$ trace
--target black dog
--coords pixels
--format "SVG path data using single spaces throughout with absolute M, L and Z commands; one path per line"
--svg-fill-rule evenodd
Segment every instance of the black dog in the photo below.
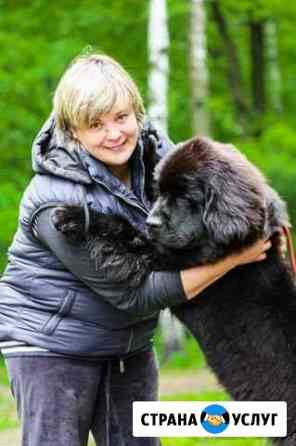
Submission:
M 288 438 L 276 441 L 283 446 L 296 445 L 296 292 L 290 269 L 278 251 L 279 229 L 288 222 L 285 206 L 279 197 L 267 184 L 260 172 L 234 147 L 199 138 L 181 144 L 157 165 L 155 176 L 157 191 L 157 198 L 147 221 L 148 237 L 140 233 L 122 218 L 103 215 L 90 211 L 90 224 L 88 234 L 84 234 L 84 210 L 77 207 L 60 208 L 55 212 L 54 221 L 56 228 L 76 242 L 86 240 L 99 268 L 105 268 L 106 274 L 115 281 L 128 281 L 133 286 L 138 286 L 151 270 L 180 270 L 193 265 L 212 263 L 228 255 L 238 252 L 263 237 L 270 237 L 273 243 L 266 260 L 242 266 L 232 270 L 189 303 L 173 309 L 174 314 L 180 319 L 198 341 L 206 356 L 208 362 L 227 391 L 235 400 L 255 400 L 288 401 Z

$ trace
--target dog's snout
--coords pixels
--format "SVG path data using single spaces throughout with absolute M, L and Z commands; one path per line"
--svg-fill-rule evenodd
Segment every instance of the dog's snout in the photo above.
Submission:
M 161 225 L 161 221 L 158 217 L 154 216 L 149 216 L 147 220 L 146 221 L 146 225 L 151 228 L 159 228 Z

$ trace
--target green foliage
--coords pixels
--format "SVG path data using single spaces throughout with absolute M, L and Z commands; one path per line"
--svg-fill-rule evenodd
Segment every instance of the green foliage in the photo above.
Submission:
M 246 154 L 248 158 L 264 172 L 268 179 L 271 186 L 275 188 L 287 203 L 288 209 L 292 224 L 295 226 L 296 222 L 296 209 L 295 205 L 296 199 L 296 191 L 295 187 L 296 181 L 296 176 L 295 161 L 296 153 L 292 142 L 296 140 L 296 132 L 282 123 L 278 123 L 266 130 L 263 134 L 260 140 L 252 140 L 242 143 L 238 143 L 238 147 Z
M 6 251 L 15 230 L 17 222 L 18 205 L 21 195 L 32 174 L 31 170 L 30 149 L 33 138 L 50 112 L 53 93 L 61 74 L 72 59 L 90 46 L 99 51 L 108 53 L 120 61 L 134 77 L 144 95 L 147 69 L 146 38 L 146 20 L 147 12 L 137 0 L 129 0 L 112 2 L 105 0 L 98 2 L 87 0 L 80 2 L 65 0 L 54 5 L 43 0 L 33 0 L 29 3 L 22 1 L 17 2 L 11 1 L 1 2 L 0 29 L 1 58 L 0 63 L 0 122 L 1 142 L 0 161 L 1 165 L 0 198 L 1 215 L 0 220 L 0 270 L 3 270 L 6 259 Z
M 17 227 L 18 205 L 21 195 L 21 191 L 17 184 L 16 180 L 14 184 L 7 181 L 4 176 L 3 180 L 0 185 L 0 226 L 1 230 L 0 245 L 0 271 L 4 268 L 6 261 L 6 250 L 8 246 L 12 241 L 12 237 Z
M 203 354 L 195 340 L 190 334 L 186 335 L 181 351 L 172 353 L 168 360 L 164 361 L 163 357 L 164 355 L 164 348 L 163 341 L 161 338 L 161 334 L 159 329 L 156 338 L 156 343 L 155 343 L 158 356 L 160 360 L 161 367 L 163 371 L 174 369 L 176 371 L 181 371 L 190 369 L 195 370 L 201 368 L 205 366 L 205 359 Z
M 270 126 L 266 126 L 266 128 L 262 135 L 260 143 L 262 145 L 263 151 L 269 153 L 273 153 L 281 157 L 290 157 L 292 162 L 292 160 L 296 161 L 296 149 L 295 145 L 296 139 L 296 129 L 290 126 L 286 123 L 282 121 L 278 121 L 276 122 L 272 122 Z
M 6 429 L 18 427 L 18 423 L 16 417 L 16 410 L 14 402 L 10 393 L 9 386 L 9 382 L 4 364 L 3 358 L 0 358 L 0 411 L 1 415 L 0 420 L 0 432 Z
M 9 384 L 9 382 L 5 366 L 3 357 L 1 355 L 0 357 L 0 381 L 1 385 L 6 386 L 10 385 Z
M 50 111 L 53 93 L 59 78 L 70 61 L 89 46 L 113 56 L 127 68 L 138 83 L 143 95 L 147 99 L 147 24 L 149 3 L 136 0 L 81 0 L 63 0 L 55 4 L 44 0 L 20 1 L 1 1 L 0 30 L 1 57 L 0 64 L 0 124 L 1 140 L 0 161 L 1 165 L 0 180 L 0 270 L 4 267 L 6 251 L 16 228 L 17 210 L 21 194 L 32 174 L 30 157 L 31 143 L 38 130 Z M 284 110 L 279 114 L 268 104 L 268 115 L 259 122 L 263 129 L 260 138 L 251 140 L 241 137 L 243 133 L 235 110 L 227 77 L 229 63 L 222 40 L 213 16 L 210 2 L 206 2 L 208 60 L 210 79 L 210 95 L 208 103 L 212 124 L 212 134 L 216 139 L 236 141 L 267 174 L 273 184 L 288 201 L 293 223 L 296 223 L 294 165 L 296 153 L 296 140 L 294 111 L 296 107 L 295 83 L 296 73 L 296 49 L 294 35 L 296 4 L 285 0 L 220 0 L 221 8 L 229 27 L 230 36 L 237 50 L 242 69 L 244 96 L 247 103 L 251 103 L 250 92 L 250 61 L 249 20 L 273 20 L 277 27 L 277 49 L 281 78 L 281 97 Z M 170 69 L 169 124 L 171 138 L 176 142 L 191 137 L 189 67 L 189 24 L 190 2 L 183 0 L 168 0 L 170 36 Z M 250 116 L 250 128 L 256 124 L 255 116 Z
M 212 125 L 215 129 L 218 134 L 223 133 L 225 140 L 231 140 L 240 136 L 242 132 L 242 128 L 234 116 L 233 107 L 230 101 L 230 99 L 221 94 L 220 96 L 217 95 L 210 98 L 208 102 L 210 112 L 212 116 Z

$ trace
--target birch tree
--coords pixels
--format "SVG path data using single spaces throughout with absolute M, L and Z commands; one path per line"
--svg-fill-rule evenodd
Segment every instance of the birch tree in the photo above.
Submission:
M 149 100 L 148 115 L 155 127 L 166 133 L 168 129 L 168 89 L 169 67 L 169 58 L 168 54 L 169 46 L 169 38 L 167 8 L 166 0 L 150 0 L 149 9 L 148 42 L 149 62 L 150 66 L 148 82 L 148 90 Z M 166 360 L 172 352 L 180 350 L 182 346 L 184 329 L 182 325 L 171 313 L 168 309 L 161 312 L 160 319 L 160 323 L 164 348 L 163 359 Z
M 281 74 L 279 63 L 278 44 L 277 30 L 277 26 L 275 22 L 271 19 L 267 21 L 265 28 L 266 38 L 266 43 L 267 73 L 268 91 L 270 104 L 273 109 L 274 110 L 279 113 L 283 111 L 283 108 L 281 94 L 282 85 Z
M 149 62 L 150 66 L 148 82 L 149 103 L 148 114 L 153 124 L 158 128 L 167 133 L 168 121 L 167 103 L 168 87 L 169 65 L 168 53 L 169 43 L 168 21 L 167 14 L 166 0 L 150 0 L 149 9 L 148 40 L 148 44 Z
M 194 134 L 210 135 L 210 123 L 209 114 L 207 106 L 208 93 L 208 77 L 207 56 L 206 33 L 206 14 L 204 0 L 191 0 L 190 29 L 190 72 L 192 107 L 192 129 Z

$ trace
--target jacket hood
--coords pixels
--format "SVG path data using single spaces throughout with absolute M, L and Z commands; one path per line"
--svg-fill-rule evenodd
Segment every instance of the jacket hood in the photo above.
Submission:
M 54 114 L 52 113 L 39 132 L 33 142 L 32 153 L 32 165 L 34 173 L 49 174 L 57 176 L 79 183 L 86 184 L 90 184 L 94 181 L 99 181 L 122 192 L 124 188 L 122 183 L 117 178 L 112 175 L 110 170 L 101 162 L 94 158 L 84 150 L 79 150 L 79 144 L 75 144 L 71 138 L 64 132 L 57 128 Z M 144 140 L 148 137 L 154 146 L 156 153 L 167 150 L 167 143 L 163 138 L 159 138 L 157 132 L 148 120 L 146 119 L 137 144 L 137 148 L 131 158 L 131 162 L 138 164 L 137 172 L 144 176 L 143 154 L 144 148 Z
M 41 129 L 33 142 L 32 153 L 32 166 L 34 172 L 44 174 L 48 173 L 80 183 L 85 184 L 91 184 L 92 180 L 88 172 L 85 168 L 79 153 L 79 151 L 66 149 L 70 144 L 70 138 L 65 135 L 60 131 L 56 127 L 54 114 L 52 113 Z

